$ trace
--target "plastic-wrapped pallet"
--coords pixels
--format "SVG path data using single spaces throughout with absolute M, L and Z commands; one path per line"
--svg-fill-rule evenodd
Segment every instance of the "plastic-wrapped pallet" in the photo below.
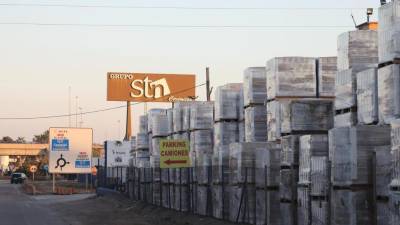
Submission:
M 155 115 L 151 117 L 152 119 L 151 118 L 152 126 L 151 124 L 153 138 L 158 137 L 165 137 L 169 134 L 168 127 L 168 118 L 167 114 L 163 114 L 159 115 Z
M 372 69 L 365 70 L 361 72 L 357 73 L 357 104 L 358 122 L 361 124 L 373 124 L 379 122 L 378 107 L 378 95 L 377 72 L 377 68 L 370 68 Z
M 139 117 L 139 132 L 142 133 L 148 133 L 148 117 L 147 115 L 143 115 Z
M 153 155 L 158 155 L 159 157 L 160 153 L 160 143 L 161 141 L 167 139 L 165 138 L 157 137 L 153 137 L 151 141 L 152 143 L 152 151 L 150 151 L 150 154 Z
M 365 68 L 376 67 L 378 60 L 378 35 L 376 31 L 368 30 L 356 30 L 343 33 L 338 37 L 338 56 L 337 61 L 338 71 L 352 69 L 354 73 L 367 69 Z
M 183 132 L 185 133 L 181 133 L 173 134 L 173 140 L 190 140 L 190 134 L 187 132 Z
M 334 186 L 365 185 L 370 184 L 371 170 L 371 159 L 375 147 L 390 145 L 390 129 L 388 126 L 368 125 L 357 125 L 359 126 L 349 127 L 335 128 L 329 131 L 329 158 L 332 163 L 331 170 L 331 181 Z
M 184 131 L 183 128 L 183 109 L 190 103 L 186 102 L 178 102 L 174 103 L 173 111 L 172 116 L 173 114 L 173 132 L 179 132 Z
M 270 141 L 274 141 L 281 138 L 281 127 L 280 122 L 281 118 L 281 109 L 280 105 L 282 101 L 282 100 L 278 101 L 271 101 L 267 103 L 267 140 Z
M 168 126 L 168 133 L 170 136 L 173 132 L 174 134 L 173 125 L 173 109 L 171 108 L 169 109 L 167 109 Z
M 334 116 L 334 127 L 345 127 L 357 125 L 357 113 L 355 112 L 349 112 L 342 114 L 338 114 Z
M 161 191 L 162 193 L 162 207 L 167 208 L 171 208 L 173 207 L 174 199 L 174 189 L 172 185 L 168 184 L 164 184 L 162 186 L 162 190 L 158 193 L 154 191 L 152 192 L 157 194 L 155 196 L 153 193 L 154 199 L 154 200 L 161 199 L 160 196 Z
M 197 131 L 192 131 L 190 134 L 190 141 L 192 145 L 193 149 L 191 150 L 197 154 L 212 154 L 213 152 L 213 134 L 212 130 L 195 130 Z
M 179 185 L 175 185 L 174 190 L 174 209 L 181 212 L 187 212 L 189 209 L 189 200 L 188 195 L 189 197 L 189 191 L 188 186 Z
M 206 185 L 211 184 L 212 180 L 212 154 L 202 153 L 200 154 L 196 154 L 196 169 L 197 183 L 200 185 Z
M 371 193 L 367 191 L 363 190 L 359 190 L 355 192 L 350 190 L 333 190 L 331 200 L 332 198 L 332 205 L 331 225 L 341 225 L 345 224 L 352 225 L 373 225 L 371 210 L 372 206 L 370 200 Z
M 319 96 L 326 97 L 334 97 L 335 95 L 335 78 L 337 70 L 337 57 L 322 57 L 318 58 L 318 88 Z
M 329 151 L 328 142 L 328 135 L 304 135 L 300 137 L 300 142 L 299 165 L 299 184 L 307 185 L 311 185 L 311 158 L 314 156 L 328 156 Z
M 218 146 L 223 145 L 228 145 L 231 143 L 237 142 L 238 140 L 238 126 L 237 122 L 218 122 L 214 124 L 214 145 Z
M 132 153 L 136 150 L 136 136 L 132 136 L 130 141 L 131 143 L 131 151 L 130 152 L 132 157 Z
M 379 60 L 381 63 L 393 60 L 395 58 L 400 58 L 400 40 L 399 36 L 400 32 L 400 1 L 396 0 L 391 0 L 393 1 L 387 3 L 379 8 L 379 25 L 378 29 L 379 43 Z
M 245 125 L 245 121 L 241 120 L 243 121 L 239 121 L 238 124 L 238 142 L 245 142 L 245 129 L 246 131 Z M 265 133 L 264 135 L 266 135 L 266 130 Z
M 266 68 L 264 67 L 248 67 L 244 72 L 243 86 L 244 98 L 244 106 L 255 105 L 259 104 L 263 105 L 265 100 L 267 96 L 266 87 Z
M 319 200 L 312 200 L 311 203 L 311 217 L 312 225 L 329 225 L 329 216 L 328 218 L 329 212 L 329 204 L 327 201 Z
M 300 148 L 299 144 L 299 140 L 300 136 L 298 135 L 291 135 L 283 137 L 282 138 L 281 143 L 282 147 L 281 160 L 281 165 L 284 166 L 288 167 L 292 165 L 299 165 L 299 148 Z
M 395 225 L 399 224 L 400 220 L 400 212 L 399 208 L 400 202 L 400 192 L 391 192 L 390 195 L 389 202 L 390 220 L 390 225 Z
M 342 70 L 337 72 L 335 82 L 335 109 L 337 110 L 349 108 L 353 107 L 357 105 L 357 81 L 356 74 L 353 69 L 349 69 L 345 70 Z
M 295 204 L 296 203 L 288 202 L 281 202 L 279 208 L 280 206 L 281 224 L 284 225 L 297 225 L 297 219 L 296 221 L 297 215 L 297 210 Z
M 190 119 L 191 109 L 195 104 L 195 102 L 191 102 L 194 103 L 186 107 L 184 107 L 182 112 L 183 118 L 182 128 L 184 131 L 188 131 L 190 128 Z
M 298 225 L 307 225 L 311 224 L 311 216 L 310 218 L 311 212 L 311 206 L 310 191 L 309 187 L 298 187 L 297 192 L 298 192 L 297 209 L 298 217 L 297 215 L 298 221 Z
M 390 223 L 390 214 L 389 203 L 386 201 L 377 201 L 377 223 L 378 225 L 382 225 L 386 224 L 389 225 Z M 398 222 L 400 222 L 399 220 Z
M 280 220 L 281 215 L 280 214 L 280 207 L 278 207 L 280 203 L 279 195 L 279 191 L 275 190 L 256 189 L 256 225 L 266 225 L 264 224 L 273 225 L 281 225 Z
M 256 187 L 259 188 L 275 187 L 279 187 L 280 177 L 280 158 L 281 146 L 276 142 L 266 142 L 264 149 L 257 149 L 255 152 L 255 172 L 256 176 L 255 177 Z
M 400 117 L 400 65 L 393 64 L 378 69 L 378 91 L 379 113 L 379 117 L 380 123 L 389 124 L 393 120 Z
M 136 149 L 148 149 L 149 147 L 149 137 L 147 133 L 137 133 L 136 144 Z
M 298 174 L 298 169 L 293 168 L 295 169 L 281 169 L 280 172 L 280 177 L 281 177 L 279 189 L 280 197 L 281 200 L 288 201 L 295 201 L 297 198 L 297 188 Z
M 255 183 L 255 151 L 266 151 L 266 144 L 261 142 L 256 143 L 231 143 L 229 151 L 229 166 L 231 173 L 229 178 L 230 180 L 230 184 L 240 184 L 244 183 L 253 184 Z
M 166 115 L 166 110 L 164 109 L 150 109 L 148 112 L 148 132 L 152 132 L 153 128 L 152 125 L 153 127 L 153 118 L 157 115 Z
M 291 97 L 295 96 L 308 97 L 315 97 L 317 92 L 316 87 L 317 87 L 316 62 L 315 58 L 299 57 L 280 57 L 271 59 L 267 62 L 266 71 L 266 75 L 267 97 L 269 101 L 278 97 Z
M 213 167 L 212 174 L 213 178 L 212 179 L 213 184 L 222 184 L 220 183 L 228 184 L 229 182 L 229 175 L 230 171 L 229 166 L 229 146 L 214 146 L 213 163 L 212 162 Z
M 207 216 L 211 214 L 211 203 L 212 205 L 211 196 L 211 187 L 209 186 L 198 185 L 197 188 L 197 194 L 196 199 L 195 212 L 200 215 Z
M 391 162 L 393 170 L 392 171 L 392 180 L 390 184 L 391 187 L 396 187 L 396 188 L 400 187 L 400 119 L 398 119 L 391 122 L 391 148 L 392 146 L 391 153 L 391 157 L 392 161 Z
M 235 222 L 253 224 L 255 223 L 255 209 L 256 201 L 255 197 L 256 193 L 255 187 L 252 185 L 247 185 L 245 188 L 242 184 L 241 186 L 230 186 L 230 212 L 229 214 L 231 222 Z M 241 199 L 243 200 L 240 208 L 240 205 Z
M 389 186 L 391 182 L 392 178 L 392 164 L 391 147 L 389 144 L 388 146 L 384 146 L 378 147 L 375 148 L 376 160 L 376 167 L 374 177 L 375 175 L 376 185 L 376 191 L 377 196 L 386 197 L 390 196 L 389 195 Z
M 265 142 L 267 138 L 267 119 L 266 110 L 265 106 L 261 105 L 259 106 L 255 106 L 247 107 L 245 110 L 245 141 L 248 142 Z
M 213 127 L 213 121 L 214 123 L 213 117 L 214 103 L 212 102 L 197 102 L 197 103 L 193 105 L 190 109 L 190 129 L 193 130 L 208 129 L 212 129 Z
M 243 102 L 241 99 L 243 96 L 242 84 L 232 85 L 228 85 L 217 87 L 215 94 L 215 121 L 228 120 L 239 120 L 241 116 L 243 108 Z
M 229 211 L 230 205 L 229 207 L 230 201 L 229 202 L 230 192 L 230 187 L 226 185 L 213 185 L 212 188 L 212 197 L 213 215 L 215 218 L 220 219 L 228 220 L 229 218 Z
M 311 159 L 311 196 L 328 196 L 329 192 L 329 187 L 330 179 L 329 174 L 328 172 L 330 168 L 328 168 L 328 160 L 329 160 L 327 156 L 312 156 Z
M 300 99 L 298 100 L 291 100 L 281 104 L 281 133 L 290 133 L 298 131 L 327 131 L 333 127 L 333 100 L 317 99 Z

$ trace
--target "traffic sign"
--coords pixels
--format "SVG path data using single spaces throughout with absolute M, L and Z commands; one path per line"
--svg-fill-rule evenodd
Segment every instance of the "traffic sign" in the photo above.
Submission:
M 84 128 L 49 128 L 49 146 L 50 150 L 49 159 L 49 173 L 56 173 L 65 174 L 76 173 L 87 174 L 91 173 L 92 144 L 93 142 L 93 133 L 92 129 Z
M 30 168 L 30 172 L 32 173 L 36 173 L 37 171 L 37 166 L 35 165 L 31 165 Z
M 182 168 L 191 167 L 191 164 L 189 156 L 189 142 L 185 140 L 161 140 L 160 143 L 160 168 Z

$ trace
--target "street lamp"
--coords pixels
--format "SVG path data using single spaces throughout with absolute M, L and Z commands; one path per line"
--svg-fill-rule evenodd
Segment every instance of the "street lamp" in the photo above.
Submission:
M 370 21 L 370 17 L 373 13 L 373 8 L 367 8 L 367 20 L 368 24 Z

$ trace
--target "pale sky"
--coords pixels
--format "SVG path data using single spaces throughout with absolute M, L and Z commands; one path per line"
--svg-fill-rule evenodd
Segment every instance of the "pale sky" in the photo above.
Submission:
M 0 0 L 0 118 L 9 117 L 24 117 L 68 114 L 68 86 L 72 88 L 72 112 L 75 112 L 75 96 L 79 96 L 78 104 L 84 111 L 88 111 L 122 105 L 124 102 L 106 102 L 106 73 L 112 71 L 127 72 L 182 73 L 197 74 L 197 84 L 203 83 L 205 79 L 205 67 L 209 66 L 211 70 L 211 82 L 214 87 L 230 82 L 241 82 L 243 70 L 250 66 L 264 66 L 267 60 L 276 56 L 336 56 L 336 37 L 341 33 L 352 29 L 353 23 L 350 16 L 352 12 L 358 23 L 365 22 L 366 18 L 364 8 L 371 7 L 376 8 L 380 5 L 378 0 L 282 0 L 278 1 L 264 0 L 190 0 L 182 1 L 154 0 L 131 1 L 126 0 L 98 1 L 71 0 L 67 1 L 34 1 Z M 107 139 L 120 139 L 124 136 L 125 108 L 116 110 L 83 116 L 83 126 L 94 128 L 94 141 L 100 143 Z M 34 120 L 0 120 L 0 137 L 8 135 L 14 138 L 21 136 L 31 141 L 33 135 L 40 133 L 52 126 L 68 126 L 68 117 L 63 118 Z M 203 8 L 223 7 L 228 8 L 330 8 L 330 10 L 281 10 L 219 10 L 104 8 L 32 7 L 10 6 L 1 6 L 2 3 L 52 3 L 56 4 L 134 6 L 169 6 Z M 97 27 L 7 25 L 14 22 L 69 24 L 122 24 L 161 25 L 276 26 L 350 26 L 329 29 L 301 28 L 213 28 Z M 133 106 L 134 124 L 133 132 L 137 133 L 137 117 L 143 114 L 143 105 Z M 202 101 L 205 97 L 204 87 L 196 91 Z M 161 105 L 149 104 L 150 108 Z M 74 116 L 71 124 L 76 125 Z M 160 107 L 169 107 L 168 103 Z

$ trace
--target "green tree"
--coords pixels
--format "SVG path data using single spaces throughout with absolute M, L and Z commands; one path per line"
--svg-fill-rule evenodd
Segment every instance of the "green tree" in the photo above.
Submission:
M 0 143 L 14 143 L 14 141 L 11 137 L 7 136 L 4 136 L 0 141 Z
M 15 143 L 26 143 L 26 141 L 24 137 L 18 137 L 15 141 Z
M 36 143 L 45 144 L 49 142 L 49 131 L 47 130 L 45 131 L 41 134 L 37 135 L 34 135 L 33 142 Z

